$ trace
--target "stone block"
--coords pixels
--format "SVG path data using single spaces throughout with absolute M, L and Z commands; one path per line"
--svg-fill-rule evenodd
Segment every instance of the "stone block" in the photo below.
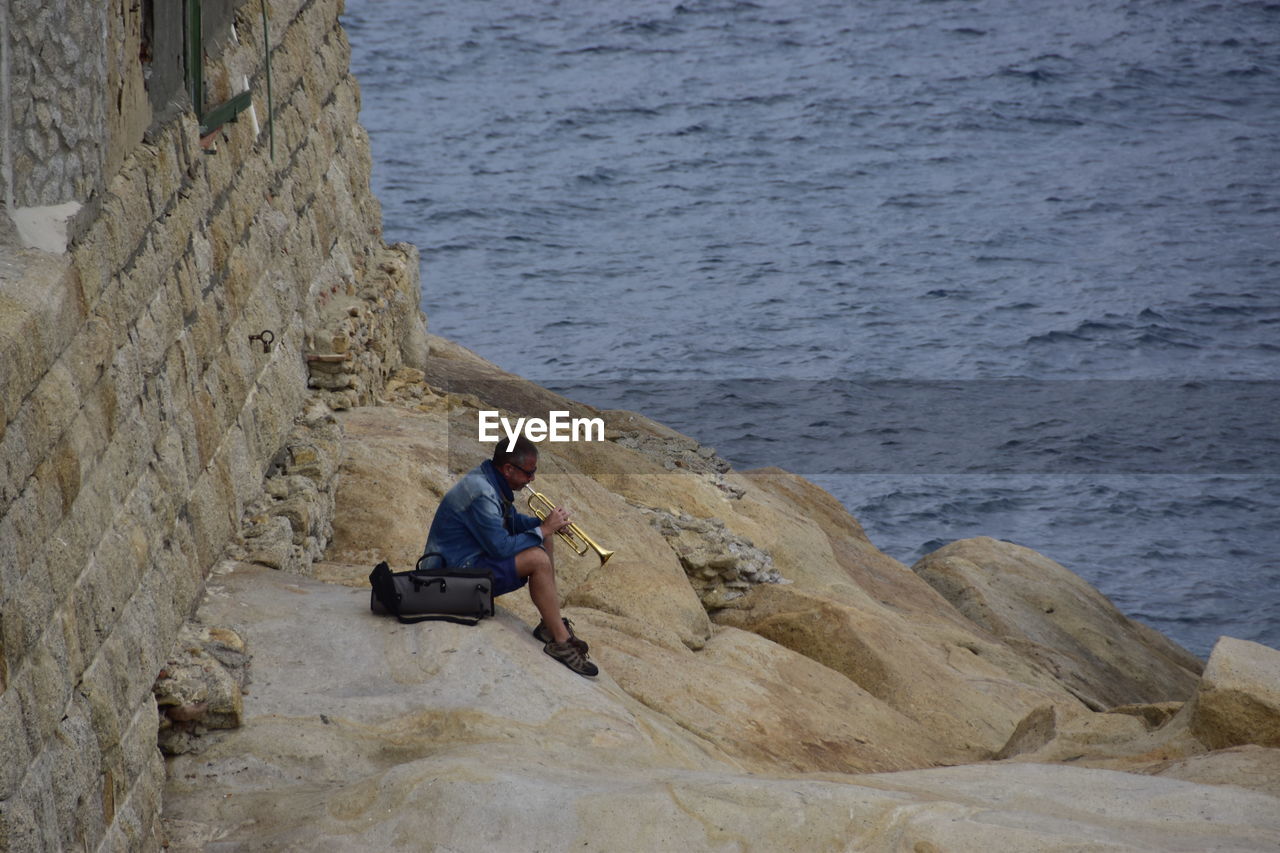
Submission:
M 82 396 L 90 391 L 100 380 L 116 349 L 128 337 L 124 329 L 116 330 L 100 316 L 93 314 L 88 317 L 64 354 L 64 362 Z
M 10 589 L 5 608 L 4 635 L 6 654 L 12 665 L 22 662 L 29 664 L 34 654 L 40 649 L 41 637 L 59 602 L 58 592 L 49 582 L 46 563 L 42 560 L 33 560 L 27 566 L 27 570 L 21 580 Z
M 184 148 L 176 136 L 180 125 L 171 123 L 162 128 L 154 142 L 154 156 L 152 168 L 149 175 L 150 185 L 153 190 L 153 203 L 157 210 L 162 210 L 173 202 L 174 197 L 184 188 L 187 182 L 185 173 L 189 165 L 184 154 Z
M 71 260 L 79 276 L 80 285 L 87 310 L 92 310 L 107 287 L 111 279 L 111 272 L 115 267 L 111 262 L 110 235 L 107 230 L 104 220 L 100 217 L 76 243 L 71 254 Z
M 89 662 L 89 656 L 81 645 L 79 628 L 80 616 L 70 604 L 74 596 L 71 591 L 73 586 L 69 584 L 65 587 L 68 591 L 54 615 L 54 620 L 47 630 L 58 633 L 59 641 L 66 650 L 67 670 L 72 673 L 82 674 Z
M 181 444 L 181 452 L 179 457 L 169 460 L 183 467 L 186 479 L 189 485 L 184 493 L 188 495 L 203 472 L 203 468 L 199 462 L 198 442 L 196 431 L 194 414 L 189 399 L 187 406 L 176 411 L 172 424 Z
M 155 599 L 145 593 L 141 587 L 126 607 L 115 632 L 121 636 L 122 644 L 130 664 L 122 670 L 123 679 L 121 694 L 122 707 L 127 710 L 133 708 L 145 698 L 162 663 L 154 649 L 156 638 L 147 634 L 147 629 L 156 629 L 158 614 L 154 612 Z
M 100 653 L 91 664 L 84 670 L 78 690 L 86 704 L 94 732 L 101 750 L 110 751 L 120 743 L 124 708 L 119 705 L 119 693 L 115 686 L 116 676 L 111 672 L 110 659 Z
M 52 737 L 59 721 L 62 717 L 74 682 L 66 668 L 49 649 L 39 644 L 30 654 L 15 687 L 19 691 L 27 732 L 36 739 L 36 743 L 44 743 Z
M 135 346 L 125 345 L 116 351 L 108 368 L 105 379 L 109 382 L 110 390 L 114 392 L 114 410 L 118 434 L 121 422 L 135 416 L 135 410 L 143 397 L 145 380 L 138 363 L 138 353 Z
M 30 453 L 27 447 L 28 429 L 23 423 L 15 426 L 11 422 L 0 444 L 0 514 L 7 512 L 14 501 L 18 499 L 26 484 L 26 477 L 22 472 L 27 469 Z
M 0 813 L 0 849 L 15 851 L 33 851 L 46 849 L 44 827 L 48 826 L 49 809 L 43 808 L 44 791 L 38 788 L 39 779 L 31 779 L 12 797 L 4 801 Z
M 101 378 L 82 396 L 82 409 L 78 418 L 72 425 L 72 433 L 88 428 L 92 430 L 91 434 L 78 436 L 77 443 L 82 448 L 94 447 L 105 448 L 117 431 L 123 411 L 120 405 L 121 397 L 118 390 L 116 376 L 109 365 L 118 359 L 114 352 L 107 364 L 103 365 Z
M 135 322 L 146 307 L 154 298 L 161 285 L 163 271 L 167 265 L 156 246 L 158 228 L 152 227 L 141 235 L 128 264 L 119 271 L 126 290 L 122 292 L 127 301 L 122 304 L 122 316 L 130 322 Z
M 223 196 L 235 176 L 235 157 L 231 146 L 223 141 L 220 134 L 215 133 L 213 140 L 206 150 L 206 155 L 196 165 L 196 180 L 206 182 L 212 201 L 212 210 L 216 211 L 221 206 Z
M 190 494 L 186 509 L 195 544 L 198 564 L 202 566 L 211 566 L 223 546 L 230 537 L 238 521 L 238 513 L 233 517 L 229 514 L 235 511 L 228 473 L 222 465 L 215 463 L 196 483 Z
M 235 231 L 234 224 L 224 208 L 209 219 L 206 224 L 205 232 L 209 239 L 213 277 L 213 281 L 218 281 L 225 274 L 227 263 L 238 236 Z
M 1260 644 L 1223 636 L 1214 647 L 1195 693 L 1188 705 L 1191 733 L 1212 750 L 1247 744 L 1280 749 L 1280 651 Z
M 169 655 L 153 689 L 160 712 L 160 747 L 165 754 L 173 755 L 199 750 L 201 744 L 198 739 L 212 730 L 237 728 L 242 725 L 244 709 L 241 689 L 246 684 L 248 659 L 242 639 L 231 629 L 184 627 L 179 634 L 179 642 Z
M 182 615 L 188 613 L 196 596 L 195 587 L 187 580 L 193 575 L 178 544 L 174 540 L 169 530 L 153 552 L 152 571 L 157 577 L 156 593 L 161 596 L 159 605 L 164 613 Z
M 159 475 L 151 465 L 147 465 L 142 471 L 134 488 L 128 497 L 118 525 L 127 527 L 135 538 L 135 554 L 140 565 L 150 565 L 154 559 L 154 553 L 163 541 L 165 533 L 175 516 L 178 496 L 166 492 L 161 488 Z
M 224 316 L 225 308 L 216 292 L 216 288 L 212 288 L 202 298 L 195 315 L 195 322 L 185 331 L 191 338 L 190 345 L 195 358 L 192 367 L 193 374 L 202 376 L 219 349 L 224 336 Z
M 73 504 L 61 523 L 45 543 L 45 551 L 54 578 L 73 578 L 85 564 L 91 548 L 96 544 L 110 518 L 111 497 L 101 491 L 101 483 L 108 473 L 102 470 L 101 462 L 110 446 L 100 426 L 101 418 L 93 416 L 88 405 L 73 424 L 66 441 L 76 454 L 81 486 Z
M 170 573 L 157 566 L 151 568 L 126 606 L 121 618 L 120 627 L 127 629 L 132 645 L 132 664 L 129 669 L 125 697 L 125 707 L 132 707 L 146 700 L 151 701 L 151 689 L 168 653 L 176 639 L 177 632 L 185 613 L 173 609 L 173 579 Z
M 92 627 L 92 633 L 85 636 L 85 650 L 92 654 L 112 632 L 120 618 L 122 610 L 136 586 L 138 571 L 126 538 L 113 530 L 105 539 L 89 569 L 83 574 L 77 587 L 77 604 L 86 623 Z
M 201 388 L 192 395 L 191 403 L 196 443 L 194 449 L 198 454 L 196 459 L 197 467 L 206 469 L 219 445 L 222 433 L 222 428 L 216 402 L 208 390 Z
M 155 703 L 151 699 L 139 706 L 131 721 L 123 743 L 121 769 L 111 771 L 117 778 L 113 780 L 114 795 L 113 799 L 114 817 L 98 849 L 123 853 L 158 853 L 160 846 L 159 820 L 164 770 L 161 756 L 155 745 Z
M 65 258 L 42 260 L 28 265 L 19 279 L 6 279 L 4 291 L 0 296 L 0 356 L 4 360 L 0 370 L 0 395 L 5 401 L 5 409 L 12 415 L 73 338 L 86 314 L 78 280 L 73 266 Z
M 137 788 L 130 792 L 131 797 L 141 795 L 158 809 L 164 774 L 163 760 L 156 743 L 156 734 L 159 723 L 157 707 L 148 685 L 144 700 L 137 703 L 130 718 L 121 743 L 124 765 L 127 778 L 137 780 Z
M 176 525 L 173 531 L 175 555 L 171 571 L 173 575 L 173 595 L 179 606 L 175 612 L 179 614 L 186 614 L 192 611 L 202 592 L 206 566 L 202 566 L 198 560 L 194 539 L 188 526 L 184 522 Z
M 175 498 L 186 495 L 192 482 L 188 478 L 186 468 L 182 463 L 183 445 L 176 423 L 171 421 L 156 441 L 153 465 L 158 481 L 157 489 Z
M 55 505 L 47 506 L 43 513 L 48 527 L 53 528 L 69 513 L 81 487 L 83 468 L 81 459 L 73 442 L 70 429 L 52 450 L 49 456 L 37 471 L 37 480 L 42 484 L 48 483 L 49 498 L 56 501 Z
M 100 838 L 105 826 L 101 809 L 86 806 L 99 803 L 101 795 L 101 756 L 85 703 L 72 701 L 57 726 L 56 736 L 50 741 L 47 752 L 51 761 L 51 783 L 59 820 L 59 833 L 64 849 L 72 849 L 80 839 Z
M 145 176 L 135 165 L 121 171 L 111 182 L 109 196 L 114 200 L 112 213 L 116 217 L 113 266 L 118 269 L 127 268 L 129 259 L 142 242 L 153 220 L 153 216 L 146 190 Z
M 210 206 L 210 197 L 207 184 L 187 181 L 153 231 L 153 247 L 159 267 L 163 269 L 181 262 L 193 238 L 202 226 L 202 221 Z M 183 304 L 188 311 L 190 306 Z
M 223 408 L 224 428 L 229 427 L 238 412 L 251 398 L 258 373 L 276 359 L 287 346 L 286 333 L 278 319 L 266 313 L 269 308 L 260 308 L 254 311 L 255 316 L 235 323 L 228 332 L 229 337 L 218 357 L 219 396 Z M 249 340 L 250 336 L 260 334 L 265 330 L 272 331 L 273 337 L 270 352 L 264 352 L 261 342 Z
M 154 413 L 146 412 L 139 403 L 131 403 L 128 410 L 124 412 L 115 435 L 90 473 L 81 494 L 94 490 L 95 514 L 91 520 L 105 528 L 124 501 L 149 461 L 156 436 L 159 432 Z
M 0 447 L 3 452 L 0 485 L 0 495 L 10 501 L 28 487 L 26 481 L 34 472 L 37 463 L 45 456 L 61 434 L 78 408 L 78 397 L 68 371 L 56 364 L 36 386 L 8 426 L 3 443 Z
M 248 438 L 241 428 L 232 428 L 227 434 L 224 447 L 230 479 L 236 498 L 238 507 L 242 507 L 257 497 L 261 490 L 261 484 L 266 460 L 260 458 L 253 452 L 248 443 Z
M 83 673 L 80 692 L 89 700 L 96 730 L 100 733 L 102 748 L 108 751 L 118 743 L 127 720 L 132 711 L 125 704 L 126 671 L 133 665 L 121 634 L 106 635 L 96 644 L 97 650 L 92 661 Z
M 17 691 L 8 690 L 0 694 L 0 754 L 5 758 L 0 763 L 0 803 L 7 803 L 13 797 L 32 758 L 31 746 L 33 741 L 26 728 Z
M 10 503 L 5 513 L 0 519 L 0 554 L 7 558 L 0 565 L 0 587 L 7 596 L 12 594 L 21 580 L 39 560 L 41 553 L 41 542 L 31 534 L 38 526 L 35 492 L 29 487 L 15 500 Z

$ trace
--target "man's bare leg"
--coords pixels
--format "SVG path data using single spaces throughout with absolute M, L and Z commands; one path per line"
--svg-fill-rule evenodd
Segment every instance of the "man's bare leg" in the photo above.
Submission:
M 554 641 L 560 643 L 568 641 L 570 636 L 561 616 L 554 566 L 554 546 L 549 537 L 542 547 L 533 547 L 519 553 L 515 558 L 515 566 L 518 576 L 528 578 L 528 586 L 531 599 L 541 616 L 544 625 L 550 632 Z

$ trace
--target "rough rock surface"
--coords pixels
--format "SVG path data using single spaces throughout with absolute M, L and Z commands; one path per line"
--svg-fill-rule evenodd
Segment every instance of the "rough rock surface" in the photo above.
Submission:
M 787 583 L 772 566 L 771 556 L 757 548 L 750 542 L 726 530 L 723 522 L 718 519 L 696 519 L 685 513 L 678 514 L 641 507 L 640 512 L 647 513 L 654 527 L 659 530 L 676 553 L 689 581 L 697 592 L 704 607 L 709 611 L 721 608 L 730 601 L 743 596 L 752 586 L 763 583 Z
M 1215 749 L 1251 744 L 1280 748 L 1280 651 L 1248 641 L 1224 637 L 1214 647 L 1207 667 L 1187 710 L 1192 734 L 1205 745 Z
M 912 568 L 963 614 L 1030 661 L 1046 669 L 1095 711 L 1133 702 L 1184 701 L 1194 689 L 1202 664 L 1197 658 L 1153 629 L 1125 617 L 1103 595 L 1059 564 L 1027 548 L 982 536 L 952 543 L 922 558 Z
M 607 565 L 559 550 L 560 596 L 603 673 L 583 680 L 547 657 L 528 632 L 538 617 L 524 591 L 501 598 L 498 616 L 471 629 L 440 622 L 406 627 L 368 612 L 367 572 L 381 558 L 402 569 L 415 562 L 437 502 L 449 484 L 491 451 L 476 440 L 476 411 L 595 413 L 434 339 L 425 371 L 401 370 L 384 389 L 384 405 L 338 413 L 342 444 L 331 546 L 308 578 L 232 561 L 212 582 L 199 618 L 241 630 L 254 652 L 255 682 L 240 729 L 207 740 L 201 755 L 172 758 L 166 800 L 170 849 L 505 849 L 1272 850 L 1280 844 L 1275 748 L 1212 751 L 1192 734 L 1193 704 L 1152 699 L 1191 695 L 1177 651 L 1090 600 L 1091 591 L 1061 566 L 1016 581 L 1004 621 L 976 621 L 905 566 L 879 552 L 838 502 L 810 482 L 776 469 L 736 473 L 694 441 L 632 412 L 606 412 L 608 441 L 543 447 L 537 484 L 615 555 Z M 1049 625 L 1019 602 L 1070 601 L 1072 618 Z M 1119 654 L 1085 653 L 1098 636 L 1133 645 Z M 744 594 L 707 598 L 708 586 Z M 1092 665 L 1083 678 L 1066 665 Z
M 624 668 L 609 632 L 590 622 L 593 649 L 601 645 L 602 676 L 584 680 L 545 657 L 520 618 L 507 611 L 473 629 L 449 624 L 403 626 L 368 613 L 368 593 L 241 563 L 212 580 L 202 616 L 239 625 L 255 653 L 255 685 L 243 728 L 226 734 L 199 754 L 170 759 L 165 828 L 170 851 L 241 849 L 336 850 L 403 849 L 470 851 L 517 850 L 1039 850 L 1271 850 L 1280 844 L 1280 810 L 1274 797 L 1243 790 L 1100 770 L 1025 764 L 983 765 L 869 775 L 745 772 L 759 763 L 728 755 L 726 746 L 637 700 L 613 676 Z M 753 728 L 759 711 L 781 714 L 779 697 L 762 690 L 755 697 L 723 696 L 712 711 L 738 730 Z M 725 629 L 733 644 L 749 635 Z M 701 700 L 718 695 L 709 683 Z
M 160 673 L 153 688 L 159 712 L 158 744 L 167 756 L 198 751 L 207 743 L 202 737 L 211 731 L 238 728 L 243 722 L 243 694 L 249 682 L 250 658 L 243 639 L 233 630 L 223 627 L 196 626 L 188 624 L 181 629 L 177 649 Z

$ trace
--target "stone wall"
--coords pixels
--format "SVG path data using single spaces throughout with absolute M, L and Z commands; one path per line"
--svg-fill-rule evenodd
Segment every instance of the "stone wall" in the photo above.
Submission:
M 104 0 L 8 0 L 7 41 L 1 46 L 7 53 L 11 105 L 8 128 L 12 174 L 18 178 L 12 187 L 0 187 L 0 199 L 11 192 L 17 206 L 39 206 L 86 199 L 102 179 L 107 148 L 108 78 L 107 42 L 101 36 L 108 28 L 108 3 Z
M 417 259 L 410 249 L 382 245 L 379 208 L 369 189 L 370 158 L 337 0 L 273 0 L 270 21 L 275 154 L 268 142 L 261 17 L 252 3 L 236 19 L 238 38 L 206 72 L 214 98 L 247 77 L 254 93 L 254 111 L 202 140 L 191 112 L 151 129 L 112 172 L 101 174 L 100 215 L 90 220 L 66 255 L 14 250 L 0 260 L 0 740 L 0 850 L 156 850 L 164 767 L 156 746 L 157 712 L 151 689 L 216 560 L 233 544 L 245 512 L 263 497 L 263 481 L 312 395 L 313 366 L 338 357 L 355 366 L 324 392 L 333 404 L 369 402 L 381 375 L 401 366 L 406 350 L 416 361 L 425 345 L 418 301 Z M 272 331 L 270 347 L 251 337 Z

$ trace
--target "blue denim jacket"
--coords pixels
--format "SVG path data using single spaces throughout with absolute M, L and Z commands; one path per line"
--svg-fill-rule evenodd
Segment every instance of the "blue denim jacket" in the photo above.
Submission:
M 469 567 L 482 555 L 495 560 L 511 557 L 524 550 L 542 544 L 538 518 L 515 511 L 513 491 L 488 459 L 466 474 L 444 496 L 431 524 L 425 549 L 425 554 L 440 553 L 449 567 Z

